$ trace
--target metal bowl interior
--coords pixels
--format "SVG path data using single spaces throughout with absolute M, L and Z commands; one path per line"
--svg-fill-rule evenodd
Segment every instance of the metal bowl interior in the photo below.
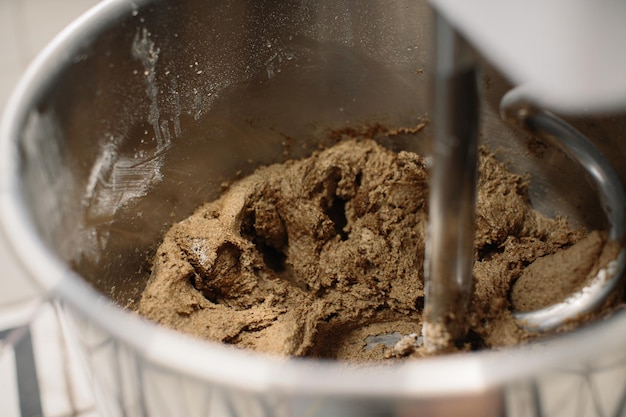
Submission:
M 430 11 L 425 1 L 315 3 L 307 1 L 145 1 L 130 2 L 106 1 L 78 20 L 58 37 L 35 62 L 18 87 L 4 117 L 1 132 L 1 212 L 4 231 L 25 267 L 45 289 L 60 297 L 83 317 L 136 351 L 146 361 L 175 373 L 258 391 L 277 389 L 287 392 L 323 392 L 334 395 L 422 396 L 468 395 L 535 375 L 551 367 L 581 365 L 597 355 L 582 339 L 593 338 L 602 351 L 619 352 L 626 344 L 624 313 L 537 346 L 432 359 L 398 366 L 345 368 L 341 363 L 270 358 L 193 340 L 147 322 L 123 310 L 136 301 L 148 278 L 152 254 L 168 227 L 220 193 L 222 183 L 250 172 L 260 165 L 304 156 L 332 141 L 332 132 L 347 128 L 365 130 L 377 123 L 391 128 L 414 126 L 428 116 L 430 40 Z M 532 153 L 534 139 L 505 125 L 498 116 L 498 101 L 510 86 L 487 64 L 482 86 L 483 99 L 481 140 L 515 171 L 530 175 L 532 204 L 546 215 L 565 214 L 572 224 L 590 229 L 606 227 L 593 185 L 580 181 L 584 171 L 560 152 L 549 147 Z M 420 136 L 400 136 L 380 141 L 389 148 L 429 152 L 429 129 Z M 625 153 L 607 132 L 598 145 L 615 160 Z M 419 379 L 426 372 L 435 378 Z

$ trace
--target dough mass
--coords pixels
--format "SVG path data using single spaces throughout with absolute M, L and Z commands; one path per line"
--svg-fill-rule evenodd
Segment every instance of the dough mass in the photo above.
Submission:
M 219 199 L 201 206 L 192 216 L 171 227 L 155 256 L 152 274 L 138 306 L 139 313 L 158 323 L 206 339 L 273 354 L 357 360 L 374 360 L 392 357 L 424 355 L 412 336 L 392 347 L 402 336 L 421 333 L 421 313 L 424 303 L 424 244 L 429 174 L 424 158 L 409 152 L 394 153 L 369 140 L 350 139 L 304 159 L 265 167 L 232 185 Z M 521 331 L 513 320 L 510 309 L 531 310 L 559 300 L 583 286 L 587 276 L 597 270 L 600 255 L 605 245 L 603 234 L 571 229 L 563 218 L 547 219 L 529 207 L 526 181 L 510 172 L 487 151 L 481 150 L 476 220 L 474 288 L 468 320 L 469 328 L 466 344 L 458 349 L 470 350 L 509 346 L 536 336 Z M 557 281 L 546 296 L 545 284 L 538 292 L 536 282 Z

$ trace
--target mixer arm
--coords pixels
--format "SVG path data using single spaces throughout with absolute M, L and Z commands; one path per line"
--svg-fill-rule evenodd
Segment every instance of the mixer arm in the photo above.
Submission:
M 626 109 L 626 103 L 626 23 L 626 2 L 619 0 L 540 0 L 518 1 L 488 0 L 429 0 L 435 9 L 483 55 L 515 85 L 526 85 L 528 99 L 541 107 L 564 114 L 594 113 Z

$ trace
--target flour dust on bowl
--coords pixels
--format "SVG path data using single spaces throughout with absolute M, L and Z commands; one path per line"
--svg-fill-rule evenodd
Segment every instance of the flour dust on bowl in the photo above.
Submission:
M 201 340 L 157 325 L 133 312 L 148 281 L 157 248 L 172 225 L 187 218 L 202 204 L 218 198 L 226 186 L 268 164 L 307 157 L 346 136 L 372 136 L 383 149 L 429 154 L 429 126 L 417 129 L 427 118 L 431 21 L 427 3 L 414 1 L 317 4 L 306 1 L 164 1 L 104 1 L 61 33 L 30 67 L 8 104 L 1 127 L 1 210 L 3 230 L 24 267 L 44 289 L 60 299 L 71 318 L 93 376 L 103 416 L 244 415 L 248 416 L 417 415 L 518 415 L 615 415 L 624 403 L 626 318 L 620 311 L 578 329 L 526 345 L 395 362 L 355 364 L 325 358 L 289 359 Z M 510 170 L 528 180 L 531 205 L 549 218 L 562 214 L 575 229 L 607 230 L 604 202 L 583 167 L 559 150 L 501 122 L 496 107 L 509 86 L 490 70 L 482 82 L 481 140 Z M 613 164 L 625 155 L 617 133 L 623 122 L 618 118 L 578 122 Z M 276 263 L 273 272 L 286 274 L 286 266 Z

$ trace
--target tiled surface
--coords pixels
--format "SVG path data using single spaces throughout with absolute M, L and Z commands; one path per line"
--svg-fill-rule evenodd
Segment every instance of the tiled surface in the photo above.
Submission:
M 23 273 L 11 253 L 6 242 L 0 237 L 0 415 L 4 417 L 96 417 L 93 396 L 83 367 L 76 359 L 75 346 L 67 333 L 63 318 L 53 303 L 41 304 L 35 300 L 38 292 L 36 286 Z M 0 115 L 4 111 L 9 96 L 24 70 L 41 49 L 72 20 L 97 3 L 97 0 L 0 0 Z

